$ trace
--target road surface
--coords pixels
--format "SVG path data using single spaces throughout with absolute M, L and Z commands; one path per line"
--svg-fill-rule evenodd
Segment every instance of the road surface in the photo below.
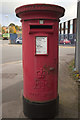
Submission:
M 21 52 L 22 50 L 22 46 L 20 45 L 8 45 L 6 41 L 6 44 L 4 41 L 2 48 L 2 55 L 3 53 L 2 60 L 2 83 L 3 81 L 2 88 L 2 95 L 3 101 L 2 99 L 3 107 L 2 105 L 3 109 L 2 114 L 4 118 L 25 118 L 22 111 L 22 98 L 23 80 L 23 76 L 22 71 L 23 73 L 22 66 L 22 61 L 21 63 L 22 56 Z M 57 118 L 77 118 L 78 116 L 78 94 L 77 85 L 75 81 L 70 77 L 70 74 L 68 68 L 69 62 L 74 59 L 75 48 L 74 47 L 66 46 L 60 46 L 59 49 L 59 78 L 58 82 L 59 96 L 60 97 L 59 104 L 59 116 L 58 114 Z

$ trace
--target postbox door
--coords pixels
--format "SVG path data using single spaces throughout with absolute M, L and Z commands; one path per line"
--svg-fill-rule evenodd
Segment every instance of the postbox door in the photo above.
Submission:
M 57 52 L 56 43 L 53 42 L 53 39 L 51 39 L 53 36 L 53 34 L 49 35 L 50 34 L 35 34 L 34 41 L 35 41 L 34 62 L 35 63 L 34 68 L 34 76 L 35 74 L 34 81 L 34 92 L 37 99 L 38 100 L 44 101 L 53 100 L 51 99 L 56 98 L 57 94 L 57 76 L 58 78 L 57 74 L 58 76 L 57 71 L 58 64 L 57 57 Z

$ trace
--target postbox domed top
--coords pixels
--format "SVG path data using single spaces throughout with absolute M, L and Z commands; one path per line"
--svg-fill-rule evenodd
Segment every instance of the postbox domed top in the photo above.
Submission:
M 66 10 L 62 7 L 57 5 L 47 4 L 30 4 L 28 5 L 24 5 L 17 8 L 16 7 L 15 13 L 16 11 L 16 16 L 22 18 L 23 19 L 24 18 L 28 19 L 33 18 L 33 14 L 35 16 L 34 18 L 35 20 L 37 16 L 39 18 L 43 17 L 41 18 L 47 17 L 47 18 L 51 16 L 54 17 L 59 18 L 63 16 L 65 11 Z

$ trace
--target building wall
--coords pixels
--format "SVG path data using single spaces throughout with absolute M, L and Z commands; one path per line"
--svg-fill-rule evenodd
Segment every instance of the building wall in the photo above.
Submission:
M 74 43 L 74 39 L 76 39 L 76 23 L 77 19 L 76 18 L 68 21 L 66 21 L 64 22 L 59 24 L 59 38 L 60 36 L 59 40 L 65 39 L 66 38 L 70 40 L 71 40 L 72 43 Z

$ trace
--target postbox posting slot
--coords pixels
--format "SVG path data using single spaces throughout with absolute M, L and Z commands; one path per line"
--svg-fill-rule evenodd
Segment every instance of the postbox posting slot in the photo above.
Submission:
M 43 32 L 48 33 L 52 33 L 53 35 L 54 31 L 53 33 L 54 29 L 54 25 L 52 24 L 34 24 L 36 23 L 32 24 L 33 23 L 29 24 L 29 33 L 36 33 L 41 32 L 39 33 Z
M 30 25 L 30 29 L 52 29 L 52 25 Z

